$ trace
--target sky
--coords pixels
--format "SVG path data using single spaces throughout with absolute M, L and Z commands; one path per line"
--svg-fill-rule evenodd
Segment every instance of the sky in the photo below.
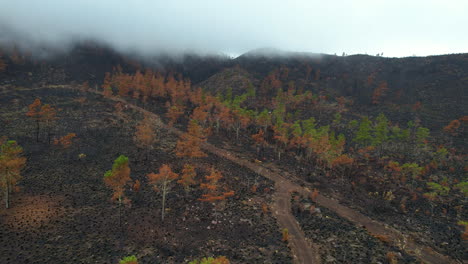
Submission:
M 386 57 L 420 56 L 468 52 L 468 0 L 278 0 L 63 0 L 0 0 L 0 43 L 16 42 L 24 46 L 47 46 L 64 49 L 76 41 L 93 40 L 108 44 L 119 50 L 154 55 L 162 53 L 177 54 L 185 52 L 212 53 L 217 54 L 222 53 L 234 56 L 259 48 L 273 48 L 282 50 L 334 54 L 365 54 L 374 55 L 381 52 Z

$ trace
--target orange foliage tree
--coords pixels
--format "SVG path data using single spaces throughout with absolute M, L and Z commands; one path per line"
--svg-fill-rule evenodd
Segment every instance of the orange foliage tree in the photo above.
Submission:
M 52 128 L 55 124 L 56 119 L 57 121 L 56 113 L 56 109 L 49 105 L 50 104 L 46 104 L 41 107 L 41 115 L 42 115 L 41 119 L 45 124 L 45 125 L 47 132 L 48 143 L 50 144 L 51 142 L 51 132 Z
M 113 95 L 112 86 L 112 81 L 111 76 L 109 72 L 106 72 L 105 75 L 104 81 L 102 85 L 103 93 L 104 96 L 107 97 L 111 97 Z
M 42 104 L 40 100 L 41 99 L 36 98 L 33 103 L 28 106 L 29 111 L 25 115 L 33 119 L 36 123 L 36 141 L 39 142 L 40 120 L 41 122 L 41 108 Z
M 179 176 L 178 174 L 174 173 L 168 165 L 164 164 L 159 168 L 159 174 L 151 173 L 147 175 L 148 181 L 148 183 L 153 186 L 153 187 L 156 191 L 161 192 L 162 198 L 162 203 L 161 218 L 164 222 L 165 208 L 166 196 L 170 189 L 170 183 L 174 180 L 176 180 Z
M 137 146 L 146 150 L 146 158 L 147 160 L 149 156 L 149 152 L 153 149 L 153 145 L 157 140 L 157 136 L 153 125 L 154 121 L 149 115 L 145 115 L 144 119 L 136 126 L 136 129 L 134 137 Z
M 68 134 L 60 138 L 54 140 L 53 144 L 58 146 L 59 145 L 64 149 L 68 148 L 72 145 L 72 141 L 76 136 L 76 134 L 74 133 L 68 133 Z
M 376 104 L 380 103 L 380 99 L 384 96 L 386 91 L 388 90 L 388 86 L 387 82 L 381 82 L 379 86 L 378 87 L 374 89 L 372 97 L 372 104 Z
M 191 116 L 192 119 L 197 121 L 198 123 L 204 127 L 206 127 L 206 124 L 208 120 L 208 116 L 209 114 L 206 108 L 204 107 L 199 106 L 194 109 Z
M 457 130 L 460 126 L 461 124 L 459 120 L 455 119 L 456 120 L 452 120 L 447 126 L 446 125 L 443 129 L 445 132 L 450 134 L 455 135 Z
M 234 196 L 234 191 L 223 188 L 220 185 L 219 180 L 222 179 L 222 173 L 216 170 L 212 167 L 210 175 L 205 176 L 206 182 L 199 185 L 205 192 L 198 200 L 208 202 L 212 202 L 224 200 L 228 197 Z
M 265 144 L 266 146 L 266 142 L 264 136 L 264 131 L 261 129 L 260 129 L 257 134 L 255 134 L 251 136 L 255 143 L 257 154 L 257 156 L 260 152 L 260 150 Z
M 21 171 L 24 167 L 26 162 L 26 158 L 20 156 L 24 150 L 18 145 L 16 141 L 12 140 L 0 139 L 0 186 L 4 191 L 5 206 L 8 210 L 9 206 L 9 197 L 11 193 L 13 188 L 21 177 Z
M 118 200 L 119 208 L 119 226 L 121 226 L 121 205 L 123 198 L 125 198 L 124 194 L 125 186 L 131 181 L 130 176 L 130 172 L 129 161 L 128 157 L 124 156 L 125 155 L 120 155 L 114 162 L 112 169 L 107 171 L 104 175 L 104 183 L 113 190 L 112 200 Z
M 274 131 L 274 138 L 276 141 L 276 150 L 278 157 L 278 161 L 279 159 L 280 161 L 282 152 L 285 150 L 289 142 L 288 127 L 289 124 L 283 123 L 282 124 L 278 124 L 273 127 Z
M 207 155 L 201 151 L 201 144 L 206 141 L 206 132 L 195 120 L 191 120 L 189 124 L 187 133 L 182 134 L 180 138 L 177 142 L 176 149 L 176 155 L 179 157 L 188 157 L 192 158 L 201 157 L 206 157 Z
M 181 184 L 184 188 L 187 194 L 190 189 L 190 186 L 194 185 L 196 183 L 195 179 L 196 175 L 195 167 L 194 166 L 189 164 L 185 164 L 183 168 L 182 173 L 180 180 L 177 181 L 177 183 Z
M 36 98 L 32 104 L 28 106 L 28 111 L 25 115 L 31 118 L 36 122 L 36 141 L 39 142 L 39 138 L 40 124 L 41 122 L 45 122 L 47 130 L 49 145 L 50 141 L 51 130 L 52 126 L 57 118 L 56 117 L 56 111 L 53 107 L 48 104 L 43 105 L 40 99 Z
M 172 104 L 168 102 L 166 105 L 167 109 L 166 117 L 169 118 L 169 126 L 172 126 L 175 122 L 176 124 L 178 120 L 184 113 L 184 108 L 186 108 L 182 105 L 174 104 Z

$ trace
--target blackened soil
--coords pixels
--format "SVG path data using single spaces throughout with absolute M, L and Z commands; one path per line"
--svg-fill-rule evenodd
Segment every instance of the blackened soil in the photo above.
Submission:
M 98 96 L 81 94 L 73 91 L 53 89 L 0 94 L 0 134 L 17 141 L 24 149 L 28 161 L 19 186 L 21 191 L 14 193 L 10 210 L 0 209 L 0 263 L 114 263 L 124 255 L 136 254 L 142 263 L 184 263 L 192 259 L 204 256 L 225 255 L 234 263 L 292 263 L 291 252 L 281 240 L 281 233 L 274 218 L 268 213 L 263 215 L 261 204 L 270 202 L 273 185 L 271 181 L 227 161 L 210 155 L 206 158 L 189 160 L 177 158 L 173 153 L 176 138 L 159 129 L 159 141 L 146 160 L 145 152 L 137 148 L 133 142 L 135 123 L 143 117 L 127 109 L 121 114 L 114 114 L 114 104 Z M 187 193 L 179 185 L 174 185 L 167 197 L 166 219 L 163 223 L 160 218 L 161 196 L 146 184 L 146 174 L 157 171 L 162 164 L 168 164 L 178 173 L 186 162 L 196 164 L 199 182 L 213 165 L 224 174 L 223 182 L 237 194 L 233 197 L 215 205 L 198 201 L 201 191 L 196 188 Z M 48 144 L 45 132 L 41 130 L 40 143 L 35 142 L 34 123 L 25 116 L 27 106 L 36 98 L 60 108 L 58 124 L 53 130 L 53 137 L 59 137 L 71 132 L 76 133 L 78 137 L 70 148 L 64 149 Z M 140 191 L 136 192 L 128 188 L 126 195 L 132 201 L 122 207 L 122 224 L 120 227 L 117 203 L 110 202 L 111 192 L 104 184 L 102 179 L 105 171 L 111 168 L 114 159 L 121 154 L 130 157 L 131 178 L 143 182 Z M 255 182 L 258 187 L 255 193 L 250 189 Z M 81 96 L 85 101 L 78 101 Z
M 323 263 L 389 263 L 391 254 L 398 263 L 417 263 L 417 260 L 396 248 L 375 237 L 371 236 L 364 228 L 355 225 L 347 220 L 340 217 L 329 209 L 320 207 L 308 198 L 301 198 L 295 193 L 292 200 L 293 205 L 292 210 L 305 233 L 307 237 L 313 240 L 320 248 L 321 257 Z

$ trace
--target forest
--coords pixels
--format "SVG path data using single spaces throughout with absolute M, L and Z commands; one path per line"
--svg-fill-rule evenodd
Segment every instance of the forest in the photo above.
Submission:
M 468 111 L 462 100 L 468 96 L 465 88 L 454 102 L 441 89 L 459 89 L 454 80 L 447 81 L 449 87 L 439 86 L 439 80 L 417 80 L 400 72 L 425 71 L 416 62 L 381 58 L 329 56 L 319 61 L 314 57 L 273 58 L 241 56 L 233 61 L 222 58 L 187 57 L 183 62 L 170 62 L 164 67 L 153 67 L 148 62 L 135 60 L 99 47 L 79 47 L 65 63 L 63 58 L 41 61 L 27 54 L 12 52 L 0 56 L 0 184 L 4 206 L 0 211 L 1 263 L 67 263 L 71 260 L 81 263 L 429 263 L 461 263 L 467 259 L 468 219 L 466 208 L 468 163 L 467 156 Z M 445 64 L 442 81 L 461 68 L 468 81 L 468 62 L 466 54 L 455 57 L 421 57 L 435 65 Z M 354 75 L 342 69 L 351 59 L 371 66 Z M 386 67 L 396 68 L 408 81 L 396 81 Z M 80 73 L 87 62 L 92 75 Z M 90 58 L 101 57 L 102 64 L 96 65 Z M 415 87 L 404 89 L 405 82 Z M 25 248 L 17 255 L 16 248 Z

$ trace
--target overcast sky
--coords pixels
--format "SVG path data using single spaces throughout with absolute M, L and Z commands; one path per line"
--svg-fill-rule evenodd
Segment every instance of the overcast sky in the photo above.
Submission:
M 373 55 L 383 52 L 385 56 L 418 56 L 468 52 L 468 0 L 262 0 L 40 0 L 0 0 L 0 42 L 9 41 L 13 38 L 28 43 L 63 46 L 74 40 L 94 39 L 110 44 L 119 49 L 150 53 L 191 51 L 215 53 L 240 54 L 256 48 L 268 47 L 285 50 L 337 54 L 344 52 L 348 54 L 365 53 Z

